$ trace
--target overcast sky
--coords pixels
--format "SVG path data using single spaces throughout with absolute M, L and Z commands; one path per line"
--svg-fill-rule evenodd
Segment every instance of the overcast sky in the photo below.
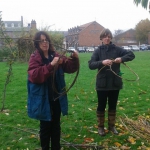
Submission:
M 57 30 L 66 31 L 70 28 L 78 26 L 94 21 L 96 21 L 104 27 L 109 29 L 113 32 L 118 29 L 123 30 L 127 30 L 135 27 L 138 22 L 147 18 L 150 20 L 150 15 L 149 11 L 141 7 L 141 5 L 137 7 L 133 2 L 133 0 L 0 0 L 0 11 L 2 11 L 2 17 L 3 21 L 20 21 L 23 15 L 24 24 L 26 25 L 31 22 L 32 19 L 36 21 L 38 30 L 46 26 L 51 26 L 49 30 Z

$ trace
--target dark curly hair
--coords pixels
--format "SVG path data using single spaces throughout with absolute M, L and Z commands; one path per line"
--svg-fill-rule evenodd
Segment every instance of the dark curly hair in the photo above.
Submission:
M 39 46 L 39 42 L 41 39 L 41 35 L 44 35 L 49 42 L 49 50 L 47 51 L 54 51 L 54 48 L 51 42 L 49 35 L 44 31 L 40 31 L 36 33 L 33 40 L 34 40 L 34 46 L 37 50 L 42 51 Z

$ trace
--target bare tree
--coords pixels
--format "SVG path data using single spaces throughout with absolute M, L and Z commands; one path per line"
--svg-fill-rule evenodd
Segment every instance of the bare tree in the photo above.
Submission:
M 122 33 L 124 31 L 120 29 L 116 30 L 115 29 L 114 36 L 114 37 Z

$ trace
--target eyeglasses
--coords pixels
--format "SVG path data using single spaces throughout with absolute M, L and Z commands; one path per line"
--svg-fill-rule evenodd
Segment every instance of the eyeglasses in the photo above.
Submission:
M 49 44 L 49 42 L 46 38 L 45 40 L 40 40 L 41 45 L 42 44 L 47 43 L 45 44 Z

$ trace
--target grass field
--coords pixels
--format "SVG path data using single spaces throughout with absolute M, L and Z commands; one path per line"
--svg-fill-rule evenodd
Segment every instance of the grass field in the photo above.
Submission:
M 123 147 L 129 148 L 133 150 L 144 147 L 143 145 L 148 148 L 150 146 L 146 140 L 142 138 L 137 138 L 131 133 L 126 130 L 123 125 L 119 118 L 127 116 L 133 120 L 137 120 L 138 116 L 142 115 L 148 118 L 150 117 L 150 80 L 149 76 L 150 72 L 150 51 L 146 51 L 142 52 L 135 52 L 136 58 L 131 62 L 125 63 L 141 78 L 137 81 L 128 81 L 124 80 L 124 88 L 121 90 L 118 102 L 117 111 L 117 128 L 120 133 L 118 136 L 111 133 L 109 133 L 104 137 L 100 137 L 97 132 L 97 122 L 96 117 L 97 99 L 95 89 L 96 69 L 95 71 L 88 69 L 88 61 L 91 57 L 91 53 L 79 53 L 80 61 L 80 72 L 77 81 L 73 87 L 68 93 L 69 105 L 69 115 L 61 118 L 62 135 L 61 140 L 62 145 L 65 145 L 65 143 L 76 144 L 83 144 L 81 143 L 101 145 L 108 149 L 108 147 L 112 149 L 120 149 Z M 39 129 L 39 121 L 31 119 L 27 116 L 27 110 L 26 106 L 27 100 L 27 92 L 26 87 L 27 75 L 27 71 L 28 63 L 15 63 L 13 66 L 13 74 L 11 78 L 11 82 L 8 84 L 6 93 L 5 110 L 2 112 L 0 112 L 0 150 L 33 150 L 40 147 L 39 136 L 38 137 Z M 1 96 L 0 101 L 2 101 L 3 90 L 7 72 L 8 71 L 8 67 L 5 62 L 0 62 L 0 90 Z M 122 65 L 121 66 L 121 72 L 124 73 L 122 77 L 129 80 L 136 80 L 136 76 L 129 69 Z M 70 75 L 66 74 L 66 83 L 68 87 L 71 84 L 75 76 L 75 74 Z M 83 149 L 81 148 L 74 148 L 63 146 L 65 150 L 66 149 Z M 106 128 L 107 126 L 107 113 L 106 115 Z M 133 137 L 134 142 L 129 141 Z M 0 109 L 2 106 L 0 102 L 0 104 Z

